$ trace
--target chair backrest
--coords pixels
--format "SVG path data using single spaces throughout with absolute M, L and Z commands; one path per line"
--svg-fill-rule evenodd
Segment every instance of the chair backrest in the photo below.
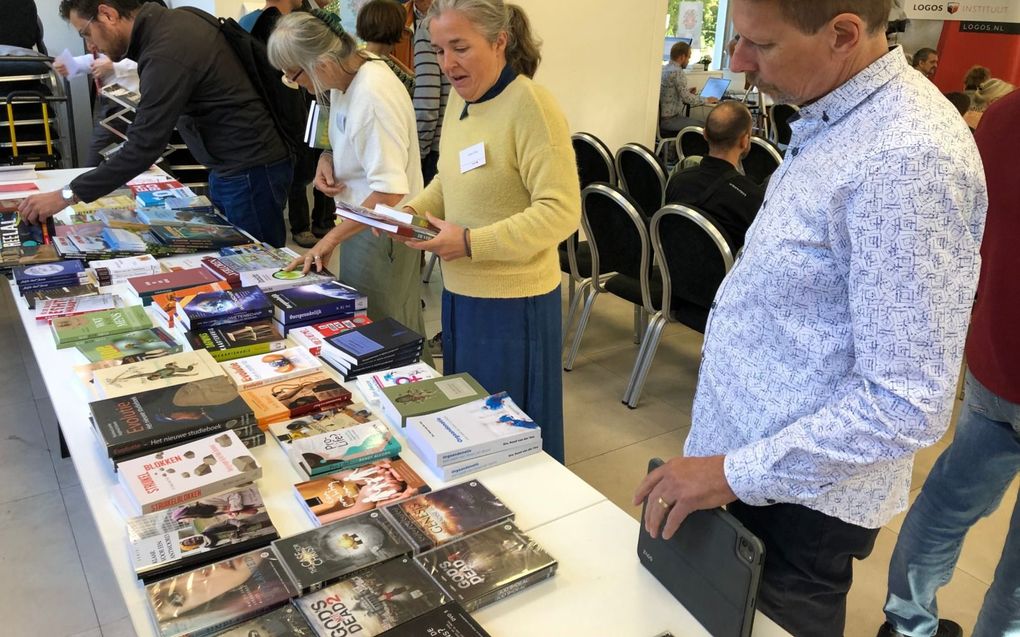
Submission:
M 680 160 L 692 156 L 704 156 L 708 154 L 709 150 L 708 144 L 704 137 L 704 128 L 700 126 L 689 126 L 680 130 L 676 137 L 677 151 Z
M 745 175 L 760 184 L 765 182 L 783 161 L 782 155 L 772 143 L 761 137 L 752 136 L 750 149 L 747 156 L 741 160 Z
M 572 135 L 571 139 L 577 162 L 580 185 L 582 189 L 595 182 L 603 182 L 616 185 L 616 174 L 612 155 L 607 146 L 595 136 L 588 133 L 581 132 Z
M 646 218 L 639 212 L 636 202 L 625 193 L 607 184 L 594 184 L 582 190 L 582 213 L 581 224 L 590 246 L 592 265 L 592 281 L 604 293 L 600 279 L 604 275 L 614 272 L 641 280 L 644 306 L 650 306 L 646 274 L 650 271 L 652 260 Z
M 789 123 L 792 116 L 800 111 L 796 105 L 784 104 L 774 104 L 768 107 L 769 117 L 772 120 L 773 126 L 770 132 L 770 137 L 773 142 L 784 147 L 790 143 L 792 132 Z
M 733 264 L 733 257 L 726 234 L 707 214 L 693 207 L 677 204 L 669 204 L 660 209 L 652 218 L 650 232 L 654 256 L 662 277 L 663 287 L 662 311 L 667 320 L 675 320 L 672 311 L 692 318 L 680 321 L 697 330 L 704 332 L 704 323 L 719 286 Z
M 649 219 L 662 206 L 666 184 L 666 173 L 658 158 L 648 149 L 640 144 L 630 143 L 621 147 L 617 152 L 615 160 L 619 188 L 634 199 L 644 216 Z

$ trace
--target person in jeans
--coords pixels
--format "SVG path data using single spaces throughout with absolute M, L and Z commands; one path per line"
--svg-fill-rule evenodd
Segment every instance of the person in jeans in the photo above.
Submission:
M 1008 486 L 1020 472 L 1020 309 L 1020 255 L 1015 248 L 1015 239 L 1020 233 L 1020 187 L 1016 179 L 1013 155 L 1020 142 L 1020 92 L 1010 95 L 989 108 L 975 137 L 984 163 L 989 195 L 987 223 L 982 250 L 982 269 L 966 352 L 968 367 L 965 383 L 965 398 L 952 443 L 938 459 L 903 524 L 891 561 L 885 614 L 888 622 L 879 630 L 880 637 L 959 637 L 964 633 L 957 623 L 939 617 L 935 593 L 951 579 L 966 533 L 980 519 L 997 509 Z M 1020 502 L 1015 504 L 1003 552 L 974 629 L 973 637 L 997 637 L 1020 634 Z
M 138 62 L 141 100 L 122 149 L 98 167 L 77 177 L 61 190 L 28 197 L 21 205 L 21 213 L 31 222 L 39 222 L 78 200 L 90 202 L 111 192 L 151 166 L 164 151 L 175 124 L 193 156 L 209 169 L 209 197 L 231 222 L 271 245 L 282 248 L 286 239 L 283 212 L 292 175 L 292 160 L 268 109 L 215 20 L 183 9 L 171 10 L 151 2 L 140 5 L 137 0 L 61 0 L 59 11 L 78 33 L 116 63 L 125 57 Z
M 966 125 L 933 83 L 911 69 L 900 47 L 889 49 L 885 34 L 890 0 L 827 1 L 779 0 L 734 0 L 729 4 L 739 39 L 730 66 L 779 102 L 802 105 L 785 159 L 770 181 L 765 201 L 748 232 L 744 248 L 717 293 L 709 316 L 685 453 L 650 473 L 635 494 L 636 503 L 647 501 L 645 524 L 650 534 L 670 538 L 690 512 L 723 505 L 765 544 L 765 561 L 757 608 L 797 637 L 831 637 L 843 634 L 854 563 L 871 554 L 879 529 L 907 506 L 915 452 L 940 440 L 949 425 L 980 262 L 979 249 L 987 202 L 981 159 Z

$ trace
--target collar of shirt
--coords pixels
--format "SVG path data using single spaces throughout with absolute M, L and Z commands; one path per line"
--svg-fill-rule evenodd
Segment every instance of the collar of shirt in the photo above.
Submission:
M 489 89 L 478 99 L 472 102 L 466 102 L 459 119 L 464 120 L 468 115 L 468 109 L 470 105 L 482 103 L 490 100 L 501 94 L 506 88 L 518 75 L 509 64 L 505 64 L 495 84 Z
M 801 108 L 798 114 L 789 120 L 789 124 L 798 139 L 792 142 L 789 151 L 794 158 L 799 154 L 801 142 L 809 138 L 822 127 L 833 125 L 868 98 L 879 88 L 901 73 L 909 69 L 901 46 L 896 46 L 842 85 L 814 102 Z
M 129 59 L 135 60 L 139 59 L 144 40 L 146 36 L 149 19 L 152 14 L 160 10 L 166 11 L 167 10 L 155 3 L 149 2 L 145 2 L 138 10 L 135 17 L 131 32 L 127 51 L 124 56 Z

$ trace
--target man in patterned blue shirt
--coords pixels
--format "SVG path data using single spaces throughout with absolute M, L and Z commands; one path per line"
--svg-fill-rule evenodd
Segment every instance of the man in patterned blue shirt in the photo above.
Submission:
M 907 65 L 901 49 L 889 50 L 884 33 L 890 0 L 732 0 L 733 22 L 741 36 L 730 65 L 778 101 L 802 105 L 785 161 L 771 178 L 763 205 L 747 235 L 747 243 L 717 295 L 705 334 L 702 364 L 685 453 L 647 476 L 635 495 L 636 502 L 649 498 L 645 523 L 651 533 L 670 537 L 690 511 L 724 505 L 765 543 L 767 559 L 757 607 L 798 637 L 842 635 L 853 560 L 869 556 L 879 528 L 906 507 L 914 453 L 938 440 L 948 428 L 979 265 L 979 248 L 987 202 L 982 165 L 971 135 L 957 113 L 928 80 Z

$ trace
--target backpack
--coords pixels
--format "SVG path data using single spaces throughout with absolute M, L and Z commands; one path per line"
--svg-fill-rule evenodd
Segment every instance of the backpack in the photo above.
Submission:
M 310 149 L 303 143 L 307 106 L 301 90 L 294 90 L 284 85 L 281 80 L 281 72 L 270 65 L 265 44 L 247 32 L 233 18 L 217 18 L 194 7 L 182 7 L 178 10 L 187 11 L 216 26 L 237 56 L 256 92 L 261 98 L 272 118 L 276 129 L 295 162 L 295 183 L 308 182 L 314 176 L 315 164 L 306 161 Z

